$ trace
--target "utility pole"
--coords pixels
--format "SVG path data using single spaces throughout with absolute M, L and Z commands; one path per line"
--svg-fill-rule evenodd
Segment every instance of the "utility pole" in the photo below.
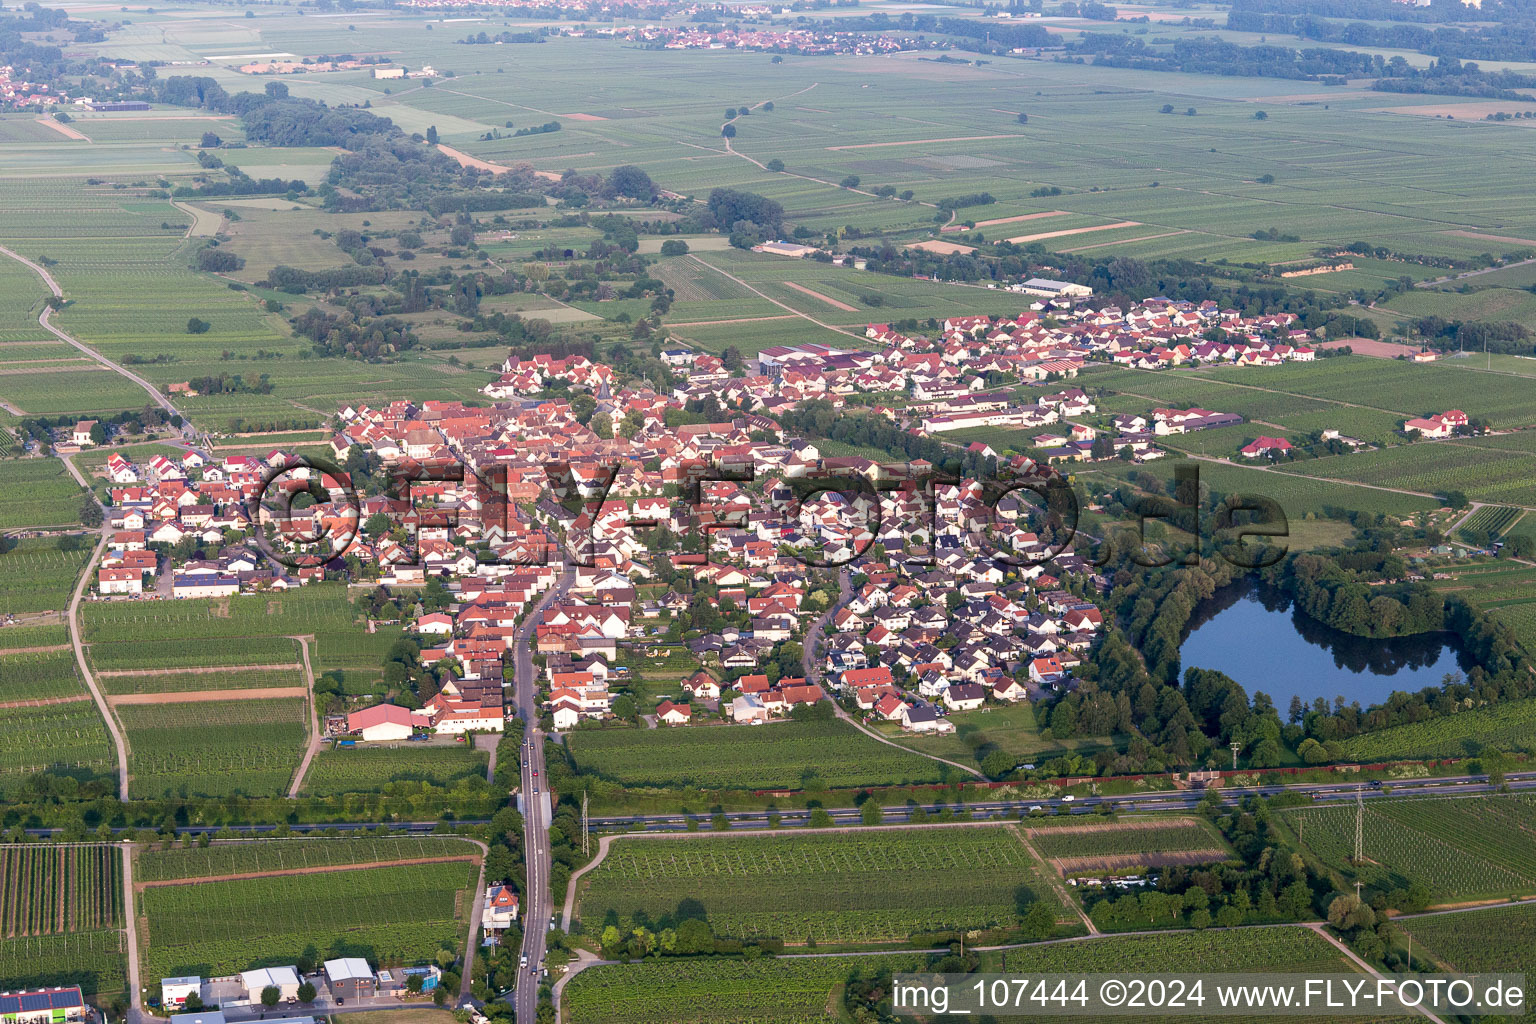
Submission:
M 588 809 L 588 793 L 584 788 L 582 802 L 582 847 L 583 857 L 589 856 L 589 847 L 590 827 Z

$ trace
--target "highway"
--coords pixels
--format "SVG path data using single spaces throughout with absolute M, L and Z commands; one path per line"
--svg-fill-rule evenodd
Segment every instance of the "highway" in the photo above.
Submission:
M 1074 814 L 1092 813 L 1100 803 L 1113 803 L 1119 812 L 1140 812 L 1194 809 L 1203 797 L 1204 790 L 1174 790 L 1105 796 L 1084 796 L 1070 802 L 1059 798 L 1003 801 L 974 801 L 963 804 L 968 813 L 1010 819 L 1036 805 L 1052 810 L 1062 807 Z M 1435 778 L 1394 781 L 1381 788 L 1364 787 L 1364 798 L 1401 797 L 1465 797 L 1493 792 L 1485 776 L 1461 775 Z M 1315 803 L 1349 803 L 1355 799 L 1356 784 L 1339 780 L 1286 786 L 1225 787 L 1220 790 L 1227 800 L 1254 793 L 1269 796 L 1289 791 L 1312 795 Z M 687 829 L 687 815 L 678 814 L 592 816 L 593 831 L 668 830 Z M 343 832 L 370 830 L 385 824 L 398 834 L 427 835 L 439 826 L 437 821 L 324 823 L 288 824 L 287 828 L 296 835 L 333 829 Z M 178 834 L 215 834 L 226 828 L 245 837 L 277 832 L 279 825 L 194 825 L 178 827 Z M 770 811 L 729 811 L 725 816 L 733 828 L 762 828 Z M 1510 790 L 1536 790 L 1536 771 L 1511 773 L 1505 777 Z M 802 808 L 778 809 L 781 825 L 806 824 L 810 812 Z M 883 806 L 886 823 L 900 823 L 909 819 L 911 809 L 905 804 Z M 858 808 L 826 808 L 835 823 L 846 824 L 860 819 Z M 57 828 L 27 828 L 27 835 L 47 839 L 63 831 Z M 451 823 L 455 826 L 486 825 L 489 818 L 458 818 Z M 921 804 L 930 814 L 947 805 L 933 801 Z M 691 815 L 705 828 L 711 825 L 712 815 Z M 540 781 L 544 778 L 541 750 Z M 525 771 L 525 785 L 532 775 Z
M 518 712 L 526 725 L 520 788 L 524 796 L 524 853 L 527 878 L 520 911 L 524 930 L 522 952 L 528 966 L 520 975 L 512 998 L 518 1022 L 533 1024 L 538 1013 L 538 971 L 542 968 L 553 911 L 550 889 L 551 850 L 549 836 L 550 817 L 546 809 L 549 800 L 543 750 L 543 732 L 539 729 L 538 684 L 529 638 L 536 628 L 540 612 L 551 602 L 561 598 L 568 592 L 574 574 L 566 569 L 552 589 L 530 610 L 516 637 L 514 691 Z

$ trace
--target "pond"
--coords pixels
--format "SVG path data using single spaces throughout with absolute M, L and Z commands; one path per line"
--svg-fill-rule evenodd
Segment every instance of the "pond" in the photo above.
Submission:
M 1268 694 L 1284 720 L 1293 694 L 1309 705 L 1320 696 L 1332 704 L 1337 696 L 1365 707 L 1384 701 L 1394 690 L 1416 691 L 1426 686 L 1439 686 L 1447 673 L 1464 673 L 1475 664 L 1455 633 L 1441 632 L 1386 639 L 1363 638 L 1336 630 L 1294 609 L 1287 594 L 1252 583 L 1241 583 L 1223 589 L 1195 610 L 1189 633 L 1181 646 L 1181 667 L 1221 671 L 1241 684 L 1251 697 L 1256 690 Z

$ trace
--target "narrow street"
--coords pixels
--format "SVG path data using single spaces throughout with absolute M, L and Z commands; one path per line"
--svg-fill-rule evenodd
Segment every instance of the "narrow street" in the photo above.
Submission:
M 532 660 L 530 639 L 543 609 L 567 593 L 575 575 L 566 569 L 552 589 L 532 607 L 518 633 L 514 650 L 515 663 L 514 690 L 519 714 L 526 725 L 520 791 L 523 795 L 525 837 L 524 850 L 527 877 L 521 915 L 524 930 L 522 952 L 530 969 L 520 972 L 513 1000 L 519 1024 L 533 1024 L 537 1016 L 539 981 L 537 971 L 542 968 L 553 911 L 550 884 L 551 849 L 549 839 L 550 805 L 543 751 L 544 733 L 539 729 L 538 680 Z

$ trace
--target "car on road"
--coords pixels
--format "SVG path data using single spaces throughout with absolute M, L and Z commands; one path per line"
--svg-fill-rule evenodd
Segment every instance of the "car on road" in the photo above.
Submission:
M 525 954 L 523 954 L 520 959 L 520 967 L 528 967 L 528 956 Z
M 1060 798 L 1063 803 L 1067 803 L 1075 801 L 1076 797 L 1070 794 Z
M 1027 812 L 1032 813 L 1039 812 L 1043 813 L 1045 809 L 1042 805 L 1035 804 L 1029 807 Z

